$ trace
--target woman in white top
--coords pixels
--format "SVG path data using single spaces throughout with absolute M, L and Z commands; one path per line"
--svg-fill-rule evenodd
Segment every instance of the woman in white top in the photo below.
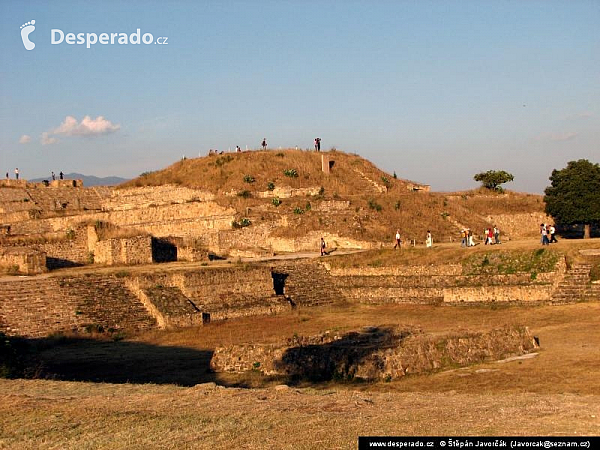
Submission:
M 426 246 L 428 247 L 432 247 L 432 237 L 430 232 L 428 229 L 427 233 L 426 242 Z

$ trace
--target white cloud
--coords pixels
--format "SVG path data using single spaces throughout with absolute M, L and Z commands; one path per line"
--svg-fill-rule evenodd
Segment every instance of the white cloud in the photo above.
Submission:
M 553 134 L 550 136 L 550 140 L 556 142 L 564 141 L 568 141 L 573 139 L 579 134 L 576 132 L 565 132 L 563 133 L 559 133 Z
M 121 128 L 120 124 L 115 124 L 101 116 L 93 119 L 89 116 L 85 116 L 80 123 L 74 116 L 66 116 L 65 120 L 58 127 L 46 132 L 43 132 L 40 139 L 43 145 L 47 145 L 59 142 L 54 136 L 62 135 L 63 136 L 95 136 L 113 133 L 117 131 Z
M 19 143 L 22 144 L 26 144 L 31 142 L 31 137 L 28 135 L 22 135 L 19 140 Z
M 49 145 L 57 142 L 59 141 L 55 138 L 50 136 L 48 132 L 43 132 L 41 135 L 41 141 L 42 145 Z
M 62 124 L 51 132 L 51 134 L 58 135 L 74 136 L 78 135 L 85 136 L 92 136 L 113 133 L 120 129 L 120 124 L 114 124 L 102 116 L 98 116 L 95 120 L 89 116 L 85 116 L 79 123 L 73 116 L 67 116 Z
M 535 140 L 545 142 L 560 142 L 573 140 L 577 137 L 579 133 L 571 131 L 569 132 L 556 133 L 546 134 L 540 135 L 535 138 Z

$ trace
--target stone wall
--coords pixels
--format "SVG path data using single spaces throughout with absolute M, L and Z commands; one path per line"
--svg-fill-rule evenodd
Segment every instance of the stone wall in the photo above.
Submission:
M 17 274 L 32 275 L 40 274 L 47 271 L 46 264 L 46 256 L 43 252 L 27 248 L 9 248 L 5 249 L 0 249 L 0 267 L 2 267 L 9 273 L 15 275 Z
M 490 215 L 485 217 L 488 223 L 497 225 L 501 232 L 501 241 L 503 236 L 518 236 L 522 237 L 527 236 L 539 236 L 539 227 L 541 223 L 554 223 L 553 219 L 545 214 L 540 212 L 531 212 L 533 213 L 504 214 Z
M 427 276 L 427 277 L 439 275 L 457 276 L 462 274 L 462 264 L 442 264 L 440 265 L 413 265 L 399 266 L 377 267 L 338 268 L 331 268 L 330 272 L 332 276 L 344 276 L 348 277 L 357 276 Z
M 127 210 L 174 204 L 181 204 L 201 201 L 205 202 L 214 200 L 214 195 L 209 192 L 177 186 L 167 185 L 161 186 L 116 189 L 111 191 L 111 196 L 105 199 L 102 203 L 102 210 Z
M 119 210 L 104 212 L 87 212 L 75 215 L 23 221 L 12 224 L 12 234 L 31 234 L 50 233 L 77 227 L 82 222 L 93 222 L 98 221 L 112 223 L 124 228 L 128 228 L 149 233 L 155 236 L 177 236 L 198 235 L 208 230 L 225 230 L 231 228 L 231 223 L 235 217 L 233 209 L 224 208 L 213 202 L 194 202 L 181 205 L 177 204 L 171 204 L 149 208 L 126 210 Z
M 443 289 L 443 300 L 445 303 L 466 302 L 538 302 L 551 300 L 554 290 L 553 286 L 548 284 L 544 285 L 537 284 L 537 285 L 520 285 L 461 287 L 447 288 Z
M 137 236 L 128 238 L 116 238 L 99 241 L 95 244 L 93 252 L 94 256 L 94 262 L 97 263 L 111 265 L 123 264 L 127 265 L 132 264 L 148 264 L 153 262 L 152 255 L 152 245 L 150 236 Z
M 63 239 L 53 240 L 38 244 L 33 244 L 32 247 L 36 248 L 46 253 L 47 257 L 47 266 L 50 270 L 66 267 L 81 266 L 92 262 L 88 248 L 88 242 L 87 231 L 85 228 L 69 229 Z
M 458 366 L 464 366 L 526 353 L 536 349 L 536 343 L 526 327 L 506 327 L 486 332 L 442 335 L 427 335 L 417 330 L 388 327 L 369 327 L 359 331 L 344 334 L 328 333 L 307 338 L 291 338 L 286 343 L 271 345 L 250 344 L 216 348 L 211 361 L 211 369 L 218 372 L 240 372 L 257 370 L 266 375 L 280 375 L 313 380 L 354 379 L 391 381 L 407 375 L 428 372 Z
M 467 302 L 536 302 L 552 300 L 565 276 L 566 266 L 564 259 L 560 259 L 552 272 L 542 273 L 527 273 L 484 275 L 462 275 L 462 265 L 456 264 L 429 266 L 409 266 L 349 268 L 329 268 L 328 263 L 323 263 L 332 276 L 331 280 L 349 302 L 381 304 L 386 303 L 428 303 L 433 304 Z
M 171 271 L 167 273 L 144 274 L 131 278 L 129 288 L 143 297 L 143 301 L 152 303 L 158 314 L 159 325 L 166 327 L 177 326 L 184 323 L 189 325 L 203 323 L 209 321 L 229 319 L 237 317 L 272 314 L 288 310 L 292 307 L 284 295 L 275 295 L 271 269 L 266 266 L 242 266 L 237 267 L 217 268 L 208 267 L 194 270 Z

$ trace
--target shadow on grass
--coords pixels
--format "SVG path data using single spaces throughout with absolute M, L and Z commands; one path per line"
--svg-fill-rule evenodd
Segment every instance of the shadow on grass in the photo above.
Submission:
M 397 347 L 409 334 L 408 332 L 398 333 L 391 327 L 368 327 L 358 332 L 353 331 L 331 341 L 318 344 L 310 343 L 292 347 L 286 350 L 280 360 L 275 362 L 275 366 L 278 372 L 284 373 L 294 381 L 305 380 L 319 382 L 332 380 L 336 381 L 353 380 L 357 378 L 370 379 L 378 379 L 379 372 L 382 368 L 383 362 L 380 357 L 375 355 L 382 349 Z
M 105 340 L 73 337 L 59 337 L 42 339 L 18 339 L 18 348 L 27 350 L 25 369 L 21 375 L 26 377 L 43 378 L 59 380 L 116 383 L 133 383 L 174 384 L 184 386 L 193 386 L 199 383 L 216 381 L 215 374 L 210 372 L 209 365 L 213 350 L 201 350 L 190 348 L 156 346 L 138 342 Z

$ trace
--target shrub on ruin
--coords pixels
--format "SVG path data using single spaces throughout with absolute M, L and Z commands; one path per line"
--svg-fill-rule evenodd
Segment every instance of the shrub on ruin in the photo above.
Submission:
M 245 183 L 253 183 L 255 182 L 255 178 L 253 176 L 249 175 L 245 175 L 243 179 Z
M 252 197 L 252 196 L 251 192 L 247 190 L 244 190 L 237 193 L 237 196 L 244 198 L 248 198 Z
M 300 207 L 296 207 L 294 210 L 294 214 L 298 214 L 299 215 L 304 214 L 305 211 L 301 208 Z
M 250 226 L 251 225 L 251 221 L 247 218 L 242 218 L 241 220 L 237 221 L 236 220 L 232 221 L 232 227 L 236 229 L 238 229 Z
M 215 161 L 215 165 L 218 167 L 220 167 L 229 162 L 233 161 L 234 159 L 234 157 L 230 155 L 224 155 L 226 156 L 218 157 Z
M 379 212 L 384 208 L 373 199 L 370 199 L 368 202 L 369 208 L 373 210 L 375 210 Z
M 269 182 L 267 185 L 267 189 L 270 191 L 273 191 L 275 188 L 275 184 L 273 182 Z
M 272 204 L 276 207 L 277 207 L 281 204 L 281 200 L 277 197 L 274 197 L 272 200 Z
M 283 172 L 285 176 L 292 178 L 296 178 L 298 177 L 298 173 L 296 169 L 285 169 Z
M 75 238 L 76 234 L 74 230 L 70 228 L 68 228 L 65 234 L 67 239 L 70 240 L 76 239 Z

